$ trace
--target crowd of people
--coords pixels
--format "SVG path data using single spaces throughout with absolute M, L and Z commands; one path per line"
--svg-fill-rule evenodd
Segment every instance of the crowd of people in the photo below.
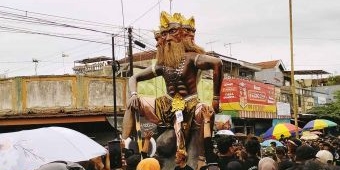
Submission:
M 208 170 L 212 169 L 231 170 L 315 170 L 327 170 L 340 169 L 340 160 L 339 156 L 340 150 L 340 139 L 330 135 L 320 135 L 320 138 L 313 140 L 301 140 L 295 137 L 286 138 L 282 135 L 279 140 L 271 142 L 269 146 L 262 146 L 261 143 L 264 140 L 259 137 L 253 136 L 244 137 L 240 138 L 232 135 L 213 135 L 211 127 L 209 123 L 204 124 L 204 137 L 205 165 L 197 165 L 197 167 L 191 167 L 186 164 L 187 154 L 184 150 L 177 150 L 175 157 L 175 161 L 176 165 L 175 170 L 189 170 L 193 169 Z M 142 158 L 139 156 L 133 161 L 130 160 L 134 157 L 126 157 L 127 169 L 138 169 L 138 165 L 145 161 L 143 158 L 148 155 L 144 152 Z M 158 164 L 149 169 L 160 169 L 163 167 L 162 160 L 155 156 L 152 164 Z M 210 118 L 213 114 L 213 112 L 207 110 L 203 116 L 205 120 L 210 120 Z M 280 146 L 276 145 L 279 141 Z M 151 162 L 148 158 L 147 162 Z M 143 160 L 138 164 L 141 159 Z

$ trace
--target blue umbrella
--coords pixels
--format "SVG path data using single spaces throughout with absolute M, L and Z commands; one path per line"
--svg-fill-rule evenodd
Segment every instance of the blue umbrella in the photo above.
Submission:
M 282 146 L 284 145 L 280 142 L 276 140 L 272 139 L 270 139 L 263 141 L 261 144 L 261 146 L 272 146 L 270 144 L 271 142 L 275 142 L 276 144 L 276 146 Z

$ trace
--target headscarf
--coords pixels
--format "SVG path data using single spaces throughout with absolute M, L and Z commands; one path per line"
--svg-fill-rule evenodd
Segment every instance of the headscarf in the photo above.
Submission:
M 145 158 L 147 159 L 143 159 L 137 166 L 137 169 L 135 170 L 160 170 L 160 165 L 158 161 L 159 160 L 157 160 L 154 158 Z
M 266 157 L 262 158 L 259 162 L 258 166 L 258 170 L 278 170 L 278 165 L 272 158 L 268 157 Z

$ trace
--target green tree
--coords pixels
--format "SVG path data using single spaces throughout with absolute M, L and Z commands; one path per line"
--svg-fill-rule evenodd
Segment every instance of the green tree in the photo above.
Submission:
M 335 101 L 330 103 L 325 104 L 325 105 L 313 107 L 309 112 L 310 114 L 314 114 L 318 116 L 316 117 L 323 118 L 327 118 L 340 119 L 340 91 L 336 91 L 338 92 L 335 92 Z
M 326 84 L 329 86 L 334 85 L 339 85 L 340 83 L 340 76 L 338 75 L 336 76 L 330 76 L 328 79 Z

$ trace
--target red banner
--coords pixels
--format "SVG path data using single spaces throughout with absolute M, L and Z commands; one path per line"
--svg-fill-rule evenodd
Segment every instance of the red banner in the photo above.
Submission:
M 275 90 L 274 86 L 258 82 L 248 80 L 233 78 L 223 79 L 221 90 L 220 98 L 222 105 L 222 109 L 229 110 L 237 110 L 260 111 L 276 111 L 275 103 L 276 105 L 275 96 Z

